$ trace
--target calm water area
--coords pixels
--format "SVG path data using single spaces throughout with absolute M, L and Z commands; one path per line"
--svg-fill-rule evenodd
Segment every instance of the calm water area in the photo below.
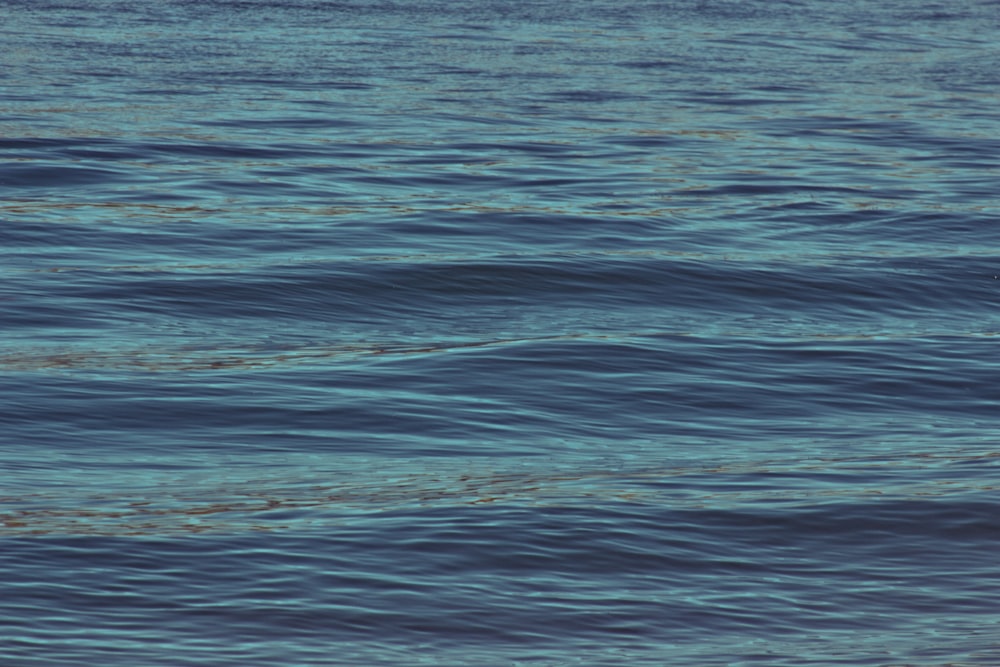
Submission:
M 1000 662 L 1000 5 L 997 1 L 813 0 L 0 0 L 0 666 L 27 667 L 736 666 L 996 667 Z

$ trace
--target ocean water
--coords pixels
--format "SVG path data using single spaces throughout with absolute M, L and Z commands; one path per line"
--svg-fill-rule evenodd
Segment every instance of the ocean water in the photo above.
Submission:
M 0 0 L 0 663 L 6 667 L 115 667 L 715 665 L 997 666 L 1000 662 L 1000 11 L 997 1 L 553 0 Z

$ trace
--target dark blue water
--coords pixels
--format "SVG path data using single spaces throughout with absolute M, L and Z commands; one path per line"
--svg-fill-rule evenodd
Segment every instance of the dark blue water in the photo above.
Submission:
M 0 662 L 6 667 L 433 665 L 766 665 L 996 666 L 1000 661 L 1000 12 L 997 2 L 640 1 L 0 0 Z

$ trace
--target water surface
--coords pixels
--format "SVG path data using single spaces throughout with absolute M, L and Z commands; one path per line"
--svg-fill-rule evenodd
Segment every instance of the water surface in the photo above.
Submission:
M 0 540 L 0 658 L 16 667 L 294 665 L 994 665 L 1000 663 L 998 540 L 998 230 L 1000 10 L 995 2 L 608 2 L 246 1 L 2 0 L 0 99 Z

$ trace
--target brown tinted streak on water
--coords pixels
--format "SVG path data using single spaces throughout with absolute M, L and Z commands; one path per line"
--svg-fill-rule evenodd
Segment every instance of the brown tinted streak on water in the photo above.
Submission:
M 932 465 L 947 467 L 989 464 L 1000 456 L 998 452 L 980 449 L 943 452 L 924 451 L 896 457 L 875 456 L 819 457 L 807 460 L 763 460 L 704 466 L 651 467 L 627 470 L 613 465 L 557 471 L 485 471 L 444 474 L 430 472 L 331 480 L 324 483 L 290 485 L 264 481 L 185 487 L 172 481 L 147 493 L 130 495 L 83 495 L 60 499 L 43 493 L 0 497 L 0 535 L 154 535 L 288 530 L 321 524 L 334 527 L 360 514 L 453 507 L 514 506 L 562 506 L 652 503 L 665 508 L 739 507 L 749 502 L 790 505 L 813 504 L 858 497 L 907 499 L 940 497 L 971 490 L 967 480 L 934 479 L 917 482 L 903 475 L 897 482 L 884 481 L 859 489 L 856 478 L 876 472 L 887 480 L 902 469 Z M 768 476 L 810 478 L 817 473 L 840 475 L 842 482 L 808 491 L 793 488 L 769 487 L 765 481 Z M 973 486 L 978 492 L 995 493 L 1000 487 L 987 482 Z M 728 488 L 726 479 L 736 482 Z
M 101 534 L 128 535 L 276 530 L 309 524 L 312 520 L 336 521 L 356 514 L 438 506 L 483 505 L 504 501 L 536 504 L 554 503 L 569 496 L 564 486 L 614 477 L 614 472 L 600 471 L 586 473 L 551 475 L 531 475 L 522 473 L 464 474 L 451 478 L 435 475 L 409 475 L 363 482 L 347 481 L 337 485 L 317 485 L 288 488 L 260 488 L 248 483 L 236 488 L 205 489 L 181 495 L 164 490 L 156 499 L 145 497 L 94 496 L 76 499 L 72 508 L 58 505 L 54 498 L 39 494 L 17 497 L 0 497 L 0 507 L 7 506 L 8 511 L 0 513 L 0 534 Z M 635 493 L 621 489 L 609 495 L 627 502 Z M 572 494 L 579 498 L 608 495 L 595 489 Z
M 23 371 L 83 369 L 134 370 L 157 372 L 186 371 L 248 370 L 307 363 L 331 359 L 344 359 L 380 355 L 410 355 L 452 351 L 531 341 L 578 338 L 583 336 L 568 335 L 539 338 L 492 339 L 483 341 L 460 341 L 425 343 L 338 344 L 291 347 L 276 352 L 271 344 L 267 349 L 254 347 L 219 349 L 178 349 L 154 348 L 117 351 L 97 350 L 79 350 L 55 352 L 25 351 L 0 355 L 0 369 Z
M 547 336 L 426 342 L 338 343 L 312 345 L 207 347 L 197 348 L 191 346 L 172 349 L 164 347 L 118 350 L 77 349 L 60 351 L 28 349 L 0 354 L 0 369 L 10 371 L 52 371 L 82 369 L 93 370 L 129 370 L 153 372 L 251 370 L 315 363 L 331 360 L 342 361 L 377 356 L 393 357 L 448 352 L 515 344 L 561 341 L 610 341 L 623 342 L 635 339 L 670 337 L 698 337 L 697 333 L 686 331 L 664 331 L 656 330 L 615 334 L 571 333 Z M 848 340 L 885 340 L 911 338 L 915 335 L 886 332 L 869 332 L 849 334 L 810 332 L 786 337 L 789 342 Z M 996 338 L 1000 331 L 925 335 L 961 338 Z M 713 337 L 726 338 L 743 338 L 759 335 L 753 331 L 719 331 Z

